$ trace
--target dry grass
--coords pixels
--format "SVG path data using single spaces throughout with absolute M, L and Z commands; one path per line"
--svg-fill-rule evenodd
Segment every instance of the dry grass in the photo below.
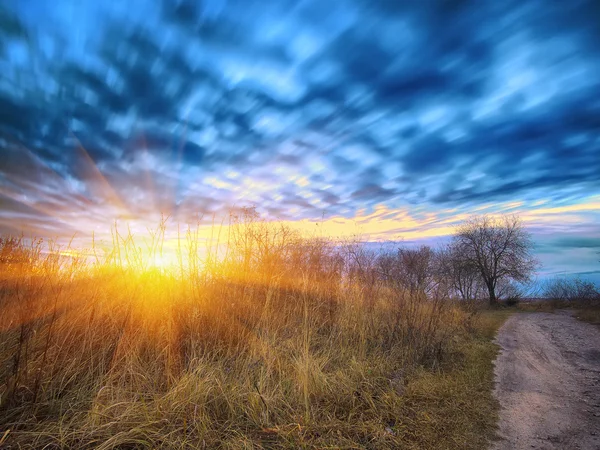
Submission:
M 577 309 L 575 313 L 575 317 L 586 322 L 591 323 L 595 325 L 600 325 L 600 304 L 593 305 L 587 305 Z
M 497 351 L 491 340 L 503 313 L 477 315 L 443 298 L 421 299 L 362 275 L 345 250 L 318 239 L 306 239 L 284 230 L 245 221 L 230 235 L 226 254 L 210 253 L 198 263 L 192 232 L 181 246 L 180 266 L 171 272 L 144 267 L 130 237 L 117 239 L 112 252 L 99 262 L 90 263 L 56 252 L 42 253 L 43 244 L 4 240 L 0 249 L 0 444 L 7 448 L 218 448 L 229 449 L 264 448 L 482 448 L 494 428 L 496 405 L 492 397 L 492 362 Z
M 576 318 L 593 324 L 600 325 L 600 301 L 596 300 L 583 300 L 585 301 L 575 300 L 568 301 L 560 300 L 544 300 L 546 301 L 527 302 L 523 302 L 518 305 L 516 309 L 519 311 L 528 312 L 554 312 L 558 310 L 572 310 Z

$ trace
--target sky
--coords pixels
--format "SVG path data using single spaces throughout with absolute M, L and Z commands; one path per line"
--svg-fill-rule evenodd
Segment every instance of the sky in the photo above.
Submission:
M 360 233 L 370 241 L 438 242 L 448 238 L 457 224 L 473 214 L 519 214 L 533 236 L 543 275 L 576 274 L 600 281 L 600 4 L 596 1 L 488 0 L 469 1 L 319 0 L 90 1 L 68 0 L 3 0 L 0 5 L 0 233 L 24 232 L 51 237 L 103 235 L 115 221 L 144 229 L 165 213 L 173 223 L 207 223 L 234 207 L 255 206 L 262 217 L 306 229 L 316 226 L 334 238 Z

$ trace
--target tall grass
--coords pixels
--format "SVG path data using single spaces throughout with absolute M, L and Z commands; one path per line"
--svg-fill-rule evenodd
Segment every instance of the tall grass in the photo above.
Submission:
M 300 447 L 373 448 L 424 448 L 435 442 L 445 448 L 479 448 L 482 429 L 488 429 L 494 418 L 469 406 L 468 387 L 490 382 L 488 366 L 480 375 L 465 375 L 465 352 L 479 352 L 473 314 L 435 293 L 425 298 L 378 279 L 365 267 L 362 248 L 358 242 L 341 245 L 319 238 L 301 236 L 287 228 L 262 222 L 252 212 L 244 211 L 224 230 L 214 229 L 218 244 L 200 253 L 198 236 L 192 229 L 178 234 L 176 266 L 167 271 L 147 264 L 164 249 L 164 222 L 159 226 L 147 248 L 141 249 L 132 234 L 114 231 L 111 250 L 99 255 L 94 242 L 86 257 L 44 242 L 5 238 L 0 241 L 0 438 L 4 445 L 44 448 L 296 448 Z M 452 385 L 462 379 L 463 404 L 448 421 L 429 421 L 419 414 L 429 409 L 430 419 L 441 410 L 446 415 L 451 398 L 432 401 L 428 394 L 440 388 L 423 381 L 438 376 Z M 452 370 L 463 370 L 452 382 Z M 479 396 L 490 403 L 483 390 Z

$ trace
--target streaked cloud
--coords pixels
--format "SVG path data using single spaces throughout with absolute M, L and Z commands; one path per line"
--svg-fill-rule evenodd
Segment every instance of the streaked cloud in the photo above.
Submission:
M 93 3 L 76 1 L 8 0 L 0 15 L 0 230 L 14 232 L 24 228 L 47 235 L 100 232 L 116 220 L 144 224 L 155 223 L 163 212 L 182 224 L 225 214 L 229 208 L 255 204 L 262 216 L 308 229 L 319 226 L 335 237 L 361 232 L 374 240 L 425 239 L 449 235 L 458 222 L 473 213 L 519 213 L 546 248 L 569 254 L 569 261 L 548 260 L 548 270 L 585 270 L 573 262 L 579 255 L 591 265 L 590 247 L 578 247 L 571 235 L 592 241 L 600 236 L 600 151 L 600 60 L 598 12 L 596 2 L 486 1 L 432 1 L 425 4 L 388 1 L 343 0 L 331 4 L 314 0 L 268 2 L 231 0 Z

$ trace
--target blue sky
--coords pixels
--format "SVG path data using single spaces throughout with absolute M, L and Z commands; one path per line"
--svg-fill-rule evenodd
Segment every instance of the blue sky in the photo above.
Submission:
M 152 223 L 162 211 L 180 223 L 225 214 L 228 208 L 255 204 L 265 218 L 307 224 L 322 220 L 332 236 L 362 231 L 373 240 L 443 239 L 464 218 L 473 213 L 519 213 L 533 233 L 545 273 L 581 273 L 600 280 L 600 38 L 600 5 L 593 1 L 435 1 L 413 2 L 352 0 L 260 1 L 249 0 L 88 2 L 72 0 L 6 0 L 0 14 L 0 231 L 9 232 L 23 230 L 50 236 L 106 231 L 114 219 Z

